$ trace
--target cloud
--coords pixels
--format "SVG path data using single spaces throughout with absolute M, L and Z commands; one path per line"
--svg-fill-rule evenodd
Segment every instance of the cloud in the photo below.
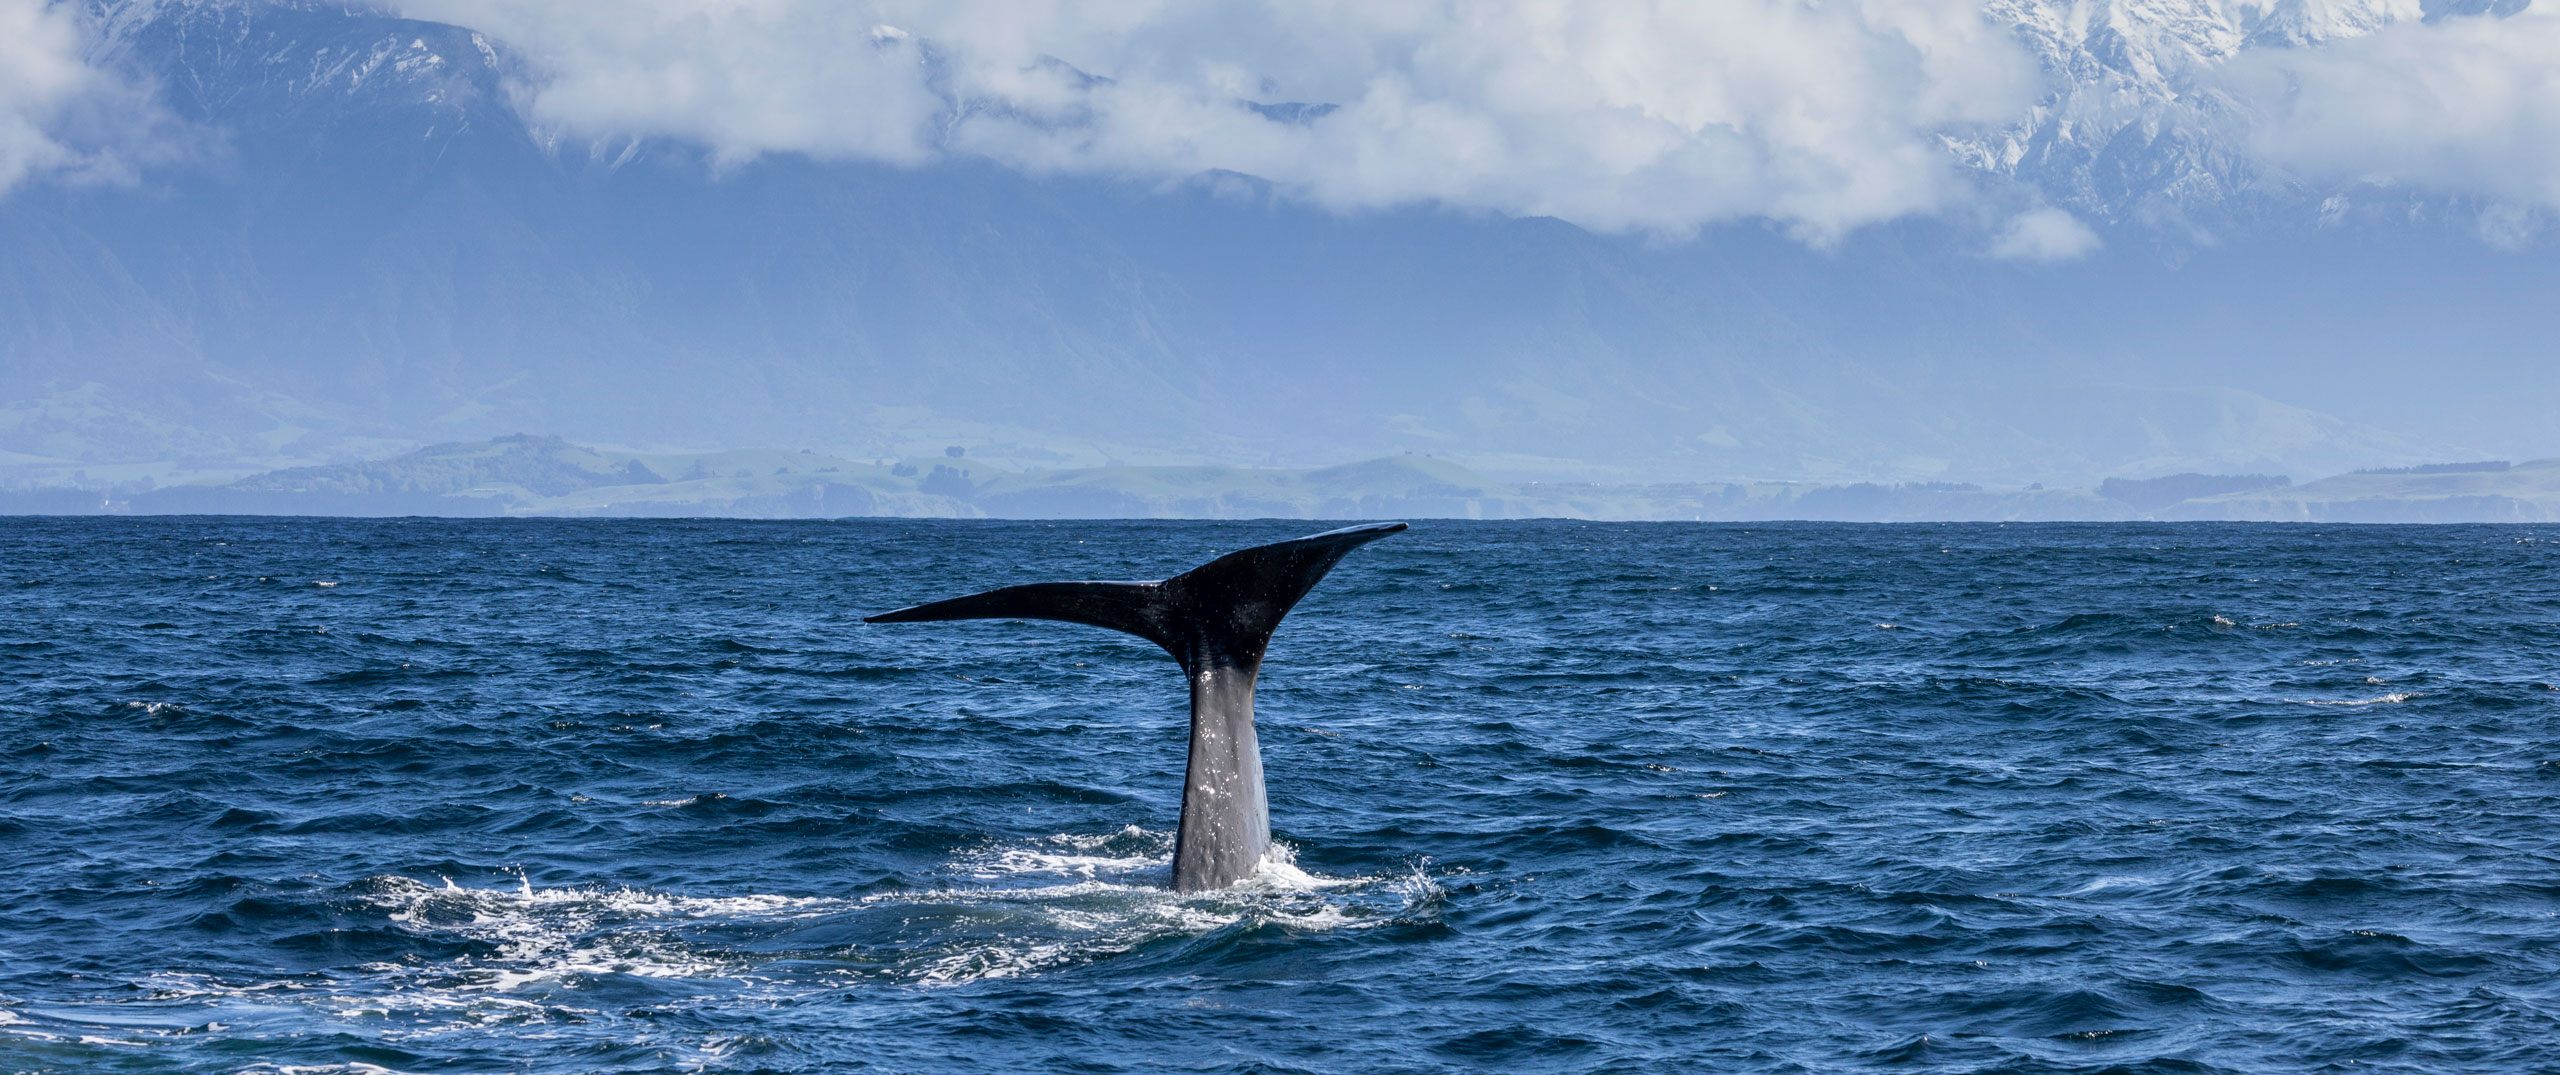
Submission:
M 2264 159 L 2307 176 L 2330 180 L 2385 180 L 2544 208 L 2560 208 L 2560 14 L 2525 11 L 2505 17 L 2451 17 L 2431 23 L 2404 22 L 2314 49 L 2261 50 L 2241 55 L 2223 69 L 2226 83 L 2259 114 L 2249 144 Z
M 37 177 L 65 183 L 132 182 L 140 166 L 172 160 L 193 151 L 194 132 L 183 129 L 143 85 L 117 70 L 92 62 L 78 5 L 47 0 L 0 0 L 0 195 Z
M 2097 234 L 2066 210 L 2047 207 L 2023 212 L 2012 219 L 1992 243 L 1989 253 L 1998 258 L 2046 262 L 2059 262 L 2075 260 L 2095 251 L 2102 243 Z
M 565 137 L 666 137 L 708 147 L 724 165 L 778 153 L 923 166 L 960 155 L 1031 171 L 1170 182 L 1226 171 L 1260 176 L 1294 198 L 1345 211 L 1416 205 L 1564 219 L 1596 230 L 1681 235 L 1720 221 L 1766 218 L 1820 244 L 1867 224 L 1962 207 L 1973 219 L 2015 159 L 1961 149 L 2046 114 L 2071 76 L 2065 63 L 2043 73 L 2019 39 L 2071 0 L 2002 5 L 1992 19 L 1979 0 L 1489 0 L 1467 4 L 1374 0 L 1221 3 L 1196 0 L 388 0 L 404 14 L 471 26 L 504 41 L 520 64 L 516 101 L 530 122 Z M 2378 181 L 2492 201 L 2480 226 L 2491 242 L 2528 243 L 2560 203 L 2560 13 L 2417 20 L 2405 0 L 2378 0 L 2322 22 L 2327 36 L 2198 53 L 2182 95 L 2236 105 L 2214 148 L 2320 184 Z M 105 10 L 71 0 L 0 0 L 0 194 L 37 176 L 60 182 L 130 180 L 138 167 L 187 155 L 198 134 L 173 121 L 138 78 L 84 58 L 82 12 Z M 1989 241 L 1999 256 L 2064 261 L 2095 248 L 2095 233 L 2057 209 L 2011 217 Z M 2157 36 L 2165 17 L 2131 9 L 2118 16 Z M 2106 113 L 2087 135 L 2149 120 Z
M 501 38 L 536 72 L 521 101 L 529 120 L 571 133 L 672 137 L 705 144 L 732 162 L 779 151 L 917 165 L 935 157 L 936 121 L 944 110 L 914 39 L 882 24 L 879 12 L 860 4 L 742 0 L 614 0 L 608 3 L 523 4 L 469 0 L 421 0 L 400 5 L 403 13 L 461 24 Z
M 41 0 L 0 0 L 0 193 L 37 173 L 78 165 L 82 155 L 56 138 L 55 129 L 69 110 L 98 83 L 99 75 L 82 60 L 80 27 L 71 9 Z
M 1563 218 L 1591 228 L 1679 234 L 1735 218 L 1771 218 L 1818 242 L 1872 222 L 1934 211 L 1969 196 L 1965 180 L 1938 140 L 1944 130 L 2006 121 L 2032 105 L 2039 84 L 2032 60 L 1970 0 L 1656 0 L 1595 4 L 1534 0 L 1464 4 L 1331 0 L 1259 5 L 1183 0 L 882 0 L 596 0 L 529 5 L 503 0 L 402 0 L 403 13 L 467 25 L 503 40 L 530 65 L 519 99 L 531 121 L 568 134 L 666 136 L 704 143 L 729 162 L 782 152 L 917 165 L 959 153 L 1043 172 L 1174 180 L 1218 169 L 1253 174 L 1318 205 L 1350 210 L 1419 204 Z M 1329 110 L 1261 107 L 1288 103 L 1332 105 Z

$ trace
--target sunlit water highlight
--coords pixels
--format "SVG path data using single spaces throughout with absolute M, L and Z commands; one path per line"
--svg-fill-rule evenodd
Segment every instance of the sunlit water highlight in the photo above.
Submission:
M 983 586 L 1058 577 L 1146 578 L 1311 528 L 1294 524 L 561 522 L 0 519 L 0 1071 L 1460 1070 L 2377 1071 L 2530 1070 L 2560 1052 L 2560 533 L 2544 527 L 1736 526 L 1433 523 L 1354 555 L 1281 630 L 1264 680 L 1261 723 L 1280 850 L 1251 883 L 1192 897 L 1165 890 L 1182 751 L 1180 677 L 1142 642 L 1060 624 L 861 626 L 860 614 Z

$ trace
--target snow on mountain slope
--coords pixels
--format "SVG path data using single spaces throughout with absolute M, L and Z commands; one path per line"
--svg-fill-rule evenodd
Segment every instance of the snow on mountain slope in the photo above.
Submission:
M 2295 183 L 2256 164 L 2244 150 L 2250 118 L 2245 107 L 2218 84 L 2220 66 L 2246 49 L 2299 47 L 2364 32 L 2419 13 L 2409 0 L 2350 0 L 2248 4 L 2216 0 L 1990 0 L 1988 15 L 2013 27 L 2048 75 L 2048 91 L 2029 115 L 1992 134 L 1950 140 L 1962 160 L 1986 173 L 2017 178 L 2052 203 L 2101 219 L 2174 229 L 2226 223 L 2249 207 L 2280 214 L 2282 203 L 2305 196 Z
M 2137 233 L 2175 245 L 2211 241 L 2234 232 L 2338 225 L 2352 219 L 2403 223 L 2423 219 L 2493 233 L 2509 228 L 2518 207 L 2462 189 L 2411 190 L 2387 175 L 2348 177 L 2297 174 L 2261 152 L 2271 117 L 2305 89 L 2298 79 L 2234 79 L 2237 61 L 2307 56 L 2390 28 L 2474 16 L 2502 19 L 2525 10 L 2530 0 L 1988 0 L 1986 15 L 2011 27 L 2047 74 L 2046 93 L 2029 113 L 1991 133 L 1951 135 L 1949 148 L 1980 174 L 2016 180 L 2029 196 L 2097 220 L 2132 225 Z

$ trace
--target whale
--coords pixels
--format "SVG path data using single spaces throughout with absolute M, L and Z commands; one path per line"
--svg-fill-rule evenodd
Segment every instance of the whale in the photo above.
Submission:
M 1361 546 L 1408 529 L 1402 521 L 1352 526 L 1227 554 L 1182 574 L 1151 582 L 1048 582 L 1006 587 L 865 617 L 865 623 L 884 624 L 980 619 L 1042 619 L 1089 625 L 1135 634 L 1158 645 L 1179 663 L 1191 690 L 1189 750 L 1172 871 L 1172 888 L 1187 893 L 1220 890 L 1254 874 L 1270 847 L 1270 830 L 1265 784 L 1254 720 L 1255 687 L 1267 645 L 1284 616 L 1345 556 Z

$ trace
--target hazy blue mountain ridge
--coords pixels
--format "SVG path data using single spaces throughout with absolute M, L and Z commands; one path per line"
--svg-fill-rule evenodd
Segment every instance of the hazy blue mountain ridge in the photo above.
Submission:
M 0 513 L 833 518 L 855 516 L 998 518 L 1572 518 L 1628 520 L 2032 521 L 2168 519 L 2353 522 L 2560 521 L 2560 460 L 2420 467 L 2338 475 L 2295 486 L 2278 476 L 2182 474 L 2140 481 L 2108 480 L 2096 488 L 1988 487 L 1954 482 L 1843 483 L 1703 482 L 1608 483 L 1498 480 L 1446 459 L 1404 454 L 1315 469 L 1159 466 L 1022 469 L 951 454 L 876 461 L 767 449 L 693 453 L 642 453 L 597 449 L 552 437 L 513 435 L 487 441 L 448 443 L 373 461 L 278 470 L 219 485 L 131 488 L 110 493 L 0 492 Z

